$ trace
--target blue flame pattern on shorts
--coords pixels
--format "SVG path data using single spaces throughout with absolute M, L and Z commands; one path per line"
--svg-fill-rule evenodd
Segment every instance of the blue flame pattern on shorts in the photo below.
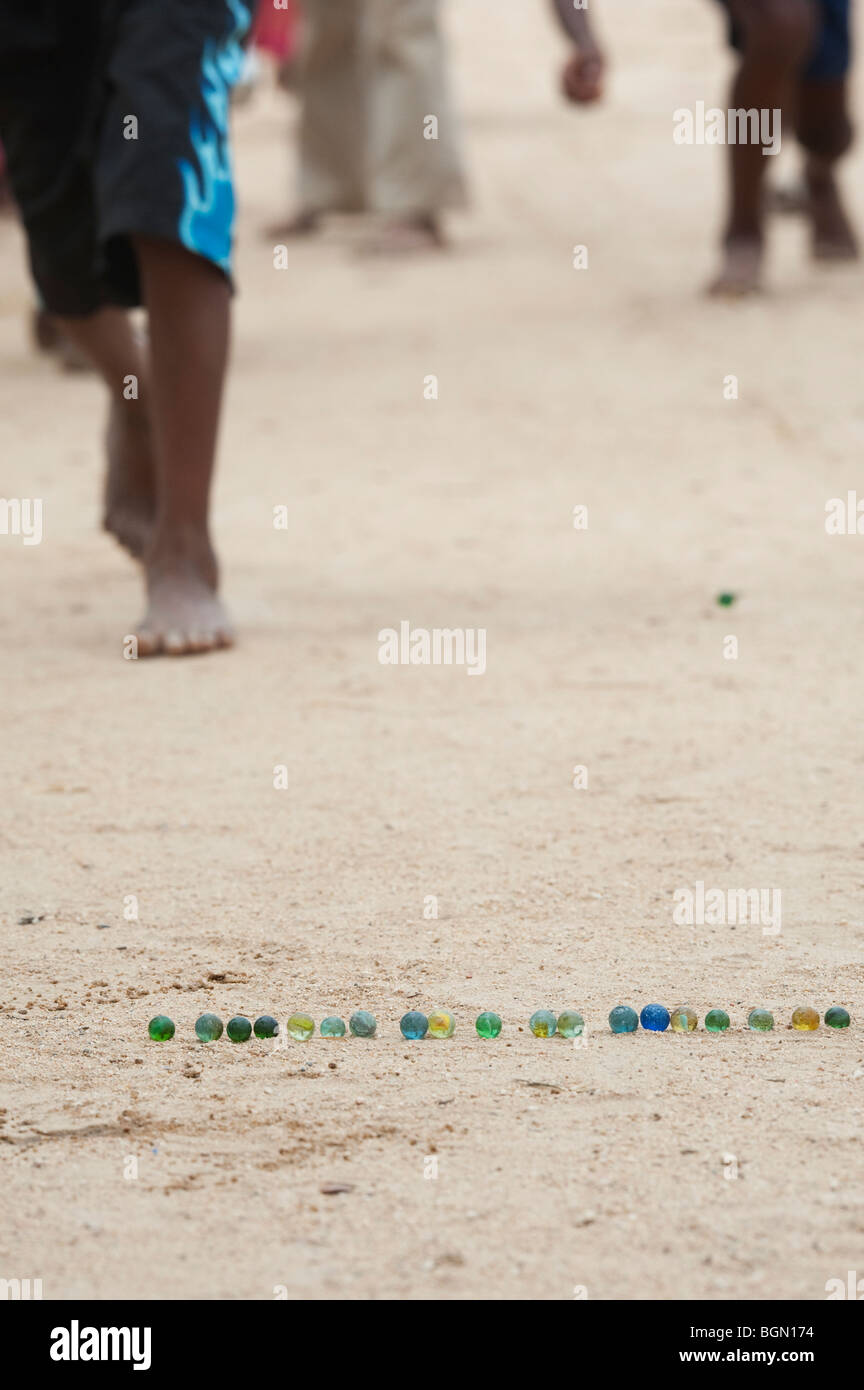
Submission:
M 242 40 L 251 22 L 250 9 L 240 0 L 225 0 L 233 24 L 222 41 L 209 38 L 205 41 L 201 67 L 202 112 L 192 118 L 190 136 L 195 161 L 184 159 L 179 162 L 184 189 L 184 205 L 179 224 L 179 236 L 184 245 L 230 273 L 233 225 L 235 205 L 229 139 L 229 117 L 230 93 L 240 74 L 243 63 Z

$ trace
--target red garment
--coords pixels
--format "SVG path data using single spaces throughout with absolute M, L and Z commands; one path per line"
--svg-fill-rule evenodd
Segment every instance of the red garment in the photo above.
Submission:
M 252 41 L 255 46 L 268 52 L 280 63 L 294 56 L 299 39 L 300 10 L 298 0 L 282 0 L 288 8 L 274 8 L 273 0 L 259 0 L 252 30 Z

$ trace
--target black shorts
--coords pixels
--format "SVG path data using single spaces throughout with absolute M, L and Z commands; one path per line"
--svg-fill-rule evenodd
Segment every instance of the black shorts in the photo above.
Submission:
M 820 81 L 841 80 L 848 72 L 851 60 L 851 0 L 817 0 L 819 28 L 814 48 L 809 56 L 803 74 L 805 80 Z M 730 21 L 730 43 L 740 51 L 743 45 L 743 38 L 734 22 Z M 728 6 L 728 0 L 720 0 L 724 5 Z
M 137 265 L 130 238 L 137 235 L 176 241 L 230 274 L 234 201 L 228 133 L 229 95 L 242 63 L 241 40 L 250 20 L 250 1 L 236 0 L 0 0 L 0 138 L 5 148 L 9 178 L 27 234 L 32 271 L 45 308 L 60 315 L 87 315 L 106 303 L 133 306 L 142 302 Z

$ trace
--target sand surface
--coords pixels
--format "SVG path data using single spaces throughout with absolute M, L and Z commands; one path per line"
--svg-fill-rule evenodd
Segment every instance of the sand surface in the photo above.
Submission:
M 825 535 L 825 500 L 864 486 L 864 290 L 860 270 L 814 268 L 799 221 L 774 224 L 769 295 L 745 306 L 708 303 L 698 292 L 711 271 L 722 189 L 723 151 L 672 144 L 672 110 L 722 100 L 729 63 L 712 5 L 609 0 L 603 31 L 616 60 L 607 105 L 582 114 L 559 105 L 553 70 L 563 50 L 541 2 L 462 0 L 449 13 L 474 197 L 447 256 L 394 265 L 359 260 L 344 226 L 296 249 L 280 272 L 259 229 L 289 207 L 289 107 L 272 91 L 237 113 L 241 292 L 215 514 L 226 588 L 243 640 L 233 653 L 183 661 L 125 662 L 122 641 L 140 612 L 139 577 L 98 526 L 102 390 L 30 354 L 18 229 L 0 226 L 0 444 L 4 495 L 44 498 L 43 544 L 0 536 L 2 763 L 0 1005 L 0 1278 L 42 1278 L 45 1297 L 371 1299 L 611 1299 L 824 1299 L 826 1280 L 864 1269 L 861 639 L 863 539 Z M 363 1006 L 379 1016 L 380 1040 L 203 1047 L 191 1031 L 198 1013 L 347 1013 Z M 487 629 L 487 671 L 379 665 L 377 632 L 400 624 Z M 759 924 L 676 926 L 672 894 L 694 884 L 782 890 L 782 932 L 766 936 Z M 655 1000 L 730 1011 L 731 1034 L 613 1036 L 605 1026 L 611 1005 Z M 589 1022 L 587 1046 L 533 1039 L 526 1020 L 537 1007 L 578 1008 Z M 396 1025 L 407 1008 L 455 1009 L 455 1038 L 407 1046 Z M 847 1034 L 794 1034 L 786 1025 L 796 1004 L 847 1005 L 854 1017 Z M 506 1021 L 497 1043 L 476 1039 L 472 1019 L 490 1007 Z M 844 172 L 854 209 L 864 221 L 861 146 Z M 743 1027 L 754 1004 L 773 1008 L 779 1027 L 766 1038 Z M 149 1043 L 146 1021 L 163 1011 L 178 1023 L 172 1044 Z M 589 270 L 572 270 L 573 245 L 589 247 Z M 439 400 L 423 400 L 427 375 L 439 376 Z M 575 505 L 589 507 L 588 530 L 573 529 Z M 739 377 L 739 400 L 722 398 L 727 375 Z M 726 588 L 741 596 L 729 611 L 713 601 Z M 588 788 L 573 789 L 573 766 L 588 768 Z

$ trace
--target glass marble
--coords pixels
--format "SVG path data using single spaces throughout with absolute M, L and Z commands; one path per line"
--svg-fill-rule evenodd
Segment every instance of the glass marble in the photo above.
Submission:
M 287 1020 L 286 1029 L 291 1038 L 298 1041 L 305 1041 L 313 1036 L 315 1028 L 314 1021 L 308 1016 L 301 1013 L 295 1013 Z
M 224 1030 L 221 1019 L 213 1013 L 205 1013 L 196 1020 L 195 1031 L 198 1038 L 204 1042 L 216 1041 L 221 1037 Z
M 800 1031 L 814 1031 L 820 1027 L 820 1018 L 818 1012 L 811 1007 L 804 1006 L 796 1008 L 793 1012 L 791 1022 L 793 1029 Z
M 557 1030 L 557 1018 L 551 1011 L 541 1009 L 532 1014 L 529 1023 L 530 1030 L 536 1037 L 547 1038 L 553 1036 Z
M 729 607 L 735 602 L 736 596 L 733 592 L 725 591 L 718 594 L 716 600 L 719 606 Z
M 244 1043 L 249 1039 L 252 1034 L 252 1025 L 249 1019 L 243 1016 L 236 1016 L 229 1020 L 226 1026 L 226 1031 L 229 1038 L 232 1043 Z
M 585 1027 L 584 1020 L 578 1012 L 568 1010 L 561 1013 L 557 1020 L 557 1031 L 561 1036 L 569 1038 L 581 1036 Z
M 501 1033 L 503 1024 L 501 1018 L 493 1012 L 486 1011 L 480 1014 L 476 1020 L 475 1027 L 479 1036 L 486 1039 L 497 1038 Z
M 748 1020 L 748 1025 L 751 1030 L 765 1032 L 772 1030 L 774 1026 L 774 1019 L 772 1014 L 768 1010 L 762 1009 L 753 1009 L 749 1015 Z
M 834 1006 L 827 1011 L 824 1017 L 825 1024 L 834 1029 L 841 1029 L 850 1026 L 850 1016 L 848 1012 L 845 1008 L 838 1006 Z
M 428 1015 L 428 1030 L 430 1035 L 437 1038 L 450 1038 L 455 1031 L 456 1022 L 453 1014 L 444 1010 L 436 1010 Z
M 148 1025 L 148 1029 L 149 1035 L 152 1040 L 160 1041 L 169 1040 L 174 1037 L 175 1030 L 175 1026 L 172 1020 L 166 1016 L 159 1015 L 151 1019 Z
M 359 1010 L 352 1014 L 349 1021 L 350 1032 L 355 1036 L 369 1038 L 376 1034 L 377 1022 L 374 1016 L 369 1011 Z
M 322 1021 L 319 1027 L 319 1032 L 322 1036 L 329 1037 L 344 1037 L 346 1033 L 346 1026 L 342 1018 L 337 1016 L 329 1016 Z
M 612 1033 L 630 1033 L 636 1031 L 639 1021 L 636 1012 L 628 1006 L 617 1006 L 610 1012 L 608 1021 Z
M 670 1020 L 670 1025 L 673 1031 L 680 1033 L 688 1033 L 694 1031 L 698 1024 L 698 1018 L 694 1010 L 688 1007 L 680 1007 L 673 1010 Z
M 263 1039 L 276 1038 L 279 1034 L 279 1025 L 277 1020 L 270 1016 L 264 1015 L 259 1017 L 255 1020 L 254 1027 L 254 1033 L 256 1038 Z
M 425 1038 L 428 1031 L 428 1018 L 419 1011 L 410 1011 L 404 1015 L 400 1021 L 400 1029 L 404 1038 L 408 1040 L 419 1040 Z
M 640 1022 L 643 1029 L 662 1032 L 668 1028 L 670 1023 L 670 1015 L 668 1010 L 660 1004 L 648 1004 L 642 1010 L 640 1016 Z
M 730 1026 L 730 1019 L 728 1014 L 722 1009 L 712 1009 L 706 1014 L 705 1021 L 705 1026 L 708 1031 L 713 1032 L 725 1032 Z

